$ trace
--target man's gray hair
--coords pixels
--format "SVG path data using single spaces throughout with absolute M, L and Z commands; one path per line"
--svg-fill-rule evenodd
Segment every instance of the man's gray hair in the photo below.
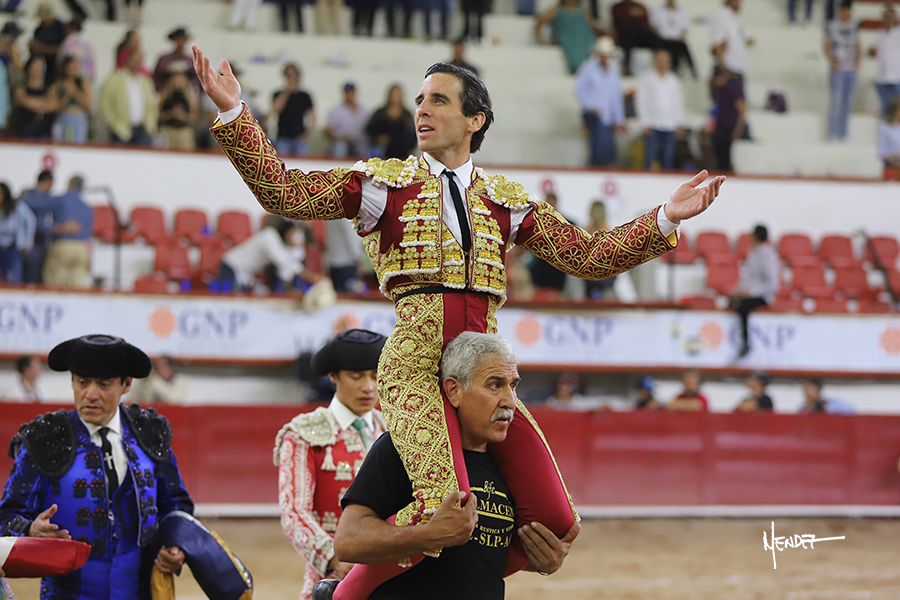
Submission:
M 443 379 L 452 378 L 458 381 L 464 389 L 468 389 L 474 377 L 483 363 L 487 360 L 494 358 L 504 363 L 515 365 L 517 361 L 514 349 L 508 340 L 497 334 L 480 333 L 467 331 L 460 334 L 450 342 L 444 351 L 441 366 Z

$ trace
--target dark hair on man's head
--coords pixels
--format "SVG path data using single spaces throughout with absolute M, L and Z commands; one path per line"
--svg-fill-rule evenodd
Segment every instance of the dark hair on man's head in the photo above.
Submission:
M 48 170 L 44 170 L 39 173 L 37 180 L 38 183 L 42 183 L 47 181 L 52 182 L 54 178 L 52 171 Z
M 462 91 L 460 97 L 462 104 L 462 112 L 467 118 L 482 112 L 485 116 L 485 121 L 481 129 L 472 135 L 470 147 L 470 152 L 477 152 L 481 146 L 487 131 L 494 120 L 491 100 L 487 89 L 483 82 L 469 70 L 453 65 L 445 63 L 437 63 L 428 68 L 425 75 L 427 77 L 436 73 L 442 73 L 451 75 L 457 78 L 462 84 Z
M 33 360 L 33 356 L 29 355 L 25 355 L 18 358 L 15 362 L 15 367 L 16 371 L 20 374 L 24 374 L 25 370 L 29 368 Z
M 808 383 L 812 385 L 818 389 L 821 390 L 824 384 L 823 378 L 818 377 L 811 377 L 806 379 L 806 383 Z
M 752 236 L 759 242 L 763 243 L 768 241 L 768 232 L 767 228 L 763 225 L 758 225 L 754 228 Z

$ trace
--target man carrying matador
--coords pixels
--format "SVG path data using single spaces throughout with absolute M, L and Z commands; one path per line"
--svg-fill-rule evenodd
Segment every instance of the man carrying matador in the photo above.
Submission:
M 373 160 L 323 172 L 288 171 L 247 106 L 240 102 L 240 86 L 226 60 L 218 73 L 195 45 L 194 62 L 203 87 L 220 111 L 212 133 L 265 211 L 298 220 L 352 219 L 375 268 L 382 292 L 394 301 L 397 323 L 383 350 L 378 369 L 379 392 L 388 428 L 415 490 L 410 504 L 395 516 L 396 526 L 424 524 L 451 491 L 469 491 L 456 414 L 440 390 L 439 367 L 444 346 L 462 331 L 496 332 L 496 311 L 506 300 L 505 254 L 516 243 L 568 274 L 587 279 L 602 279 L 628 270 L 675 248 L 679 222 L 702 213 L 713 202 L 725 177 L 716 177 L 704 188 L 705 170 L 675 190 L 667 202 L 627 224 L 591 235 L 566 221 L 551 206 L 526 193 L 522 185 L 474 167 L 472 160 L 494 118 L 487 89 L 471 72 L 439 62 L 428 69 L 416 101 L 415 124 L 421 158 Z M 578 519 L 547 443 L 533 418 L 519 402 L 507 439 L 491 451 L 516 500 L 519 523 L 539 522 L 562 540 Z M 409 561 L 376 566 L 357 565 L 333 593 L 336 600 L 365 599 L 378 585 L 409 565 Z M 529 565 L 524 551 L 514 547 L 510 551 L 507 575 Z

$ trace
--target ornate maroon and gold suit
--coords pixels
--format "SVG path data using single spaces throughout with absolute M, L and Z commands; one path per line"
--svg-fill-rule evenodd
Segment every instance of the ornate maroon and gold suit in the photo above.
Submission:
M 656 209 L 627 224 L 592 235 L 568 222 L 550 206 L 528 195 L 521 185 L 476 168 L 466 194 L 473 243 L 467 256 L 444 222 L 442 180 L 432 175 L 424 159 L 411 157 L 404 161 L 375 159 L 347 168 L 308 173 L 286 169 L 246 106 L 237 120 L 212 127 L 213 134 L 265 211 L 298 220 L 354 219 L 377 274 L 382 292 L 395 301 L 397 323 L 383 350 L 378 371 L 379 394 L 389 430 L 413 484 L 415 499 L 396 516 L 396 525 L 424 522 L 451 490 L 469 490 L 456 415 L 440 391 L 439 361 L 446 344 L 462 331 L 496 332 L 496 311 L 506 300 L 505 257 L 509 244 L 516 243 L 565 272 L 585 279 L 601 279 L 620 273 L 672 250 L 676 241 L 675 233 L 665 236 L 659 230 Z M 520 402 L 506 441 L 490 449 L 515 498 L 519 521 L 543 523 L 561 539 L 578 518 L 544 436 L 527 409 Z M 361 231 L 359 219 L 363 182 L 369 180 L 387 189 L 387 205 L 374 227 Z M 366 597 L 374 587 L 356 583 L 369 570 L 381 569 L 383 582 L 391 568 L 355 568 L 335 592 L 335 599 Z M 529 562 L 520 547 L 512 546 L 507 574 L 523 569 Z M 511 212 L 528 211 L 511 241 Z M 352 593 L 343 593 L 352 581 Z
M 357 430 L 353 428 L 342 429 L 334 415 L 327 408 L 321 407 L 312 412 L 299 415 L 281 429 L 276 439 L 274 459 L 279 469 L 279 499 L 282 529 L 292 545 L 306 561 L 305 578 L 300 600 L 309 600 L 316 582 L 323 578 L 333 557 L 333 535 L 341 513 L 340 500 L 359 470 L 366 455 L 364 444 Z M 379 411 L 373 411 L 374 438 L 384 433 L 385 427 Z

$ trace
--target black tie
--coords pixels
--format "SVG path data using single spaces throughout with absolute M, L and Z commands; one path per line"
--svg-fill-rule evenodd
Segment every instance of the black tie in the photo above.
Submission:
M 447 176 L 451 195 L 459 222 L 462 238 L 462 249 L 467 255 L 471 247 L 471 233 L 466 210 L 461 196 L 457 186 L 454 181 L 456 173 L 446 168 L 442 173 Z
M 103 456 L 103 463 L 107 478 L 108 488 L 108 496 L 111 498 L 119 485 L 118 478 L 113 459 L 112 450 L 112 446 L 107 437 L 110 430 L 108 427 L 101 427 L 99 431 L 102 442 L 101 448 Z

